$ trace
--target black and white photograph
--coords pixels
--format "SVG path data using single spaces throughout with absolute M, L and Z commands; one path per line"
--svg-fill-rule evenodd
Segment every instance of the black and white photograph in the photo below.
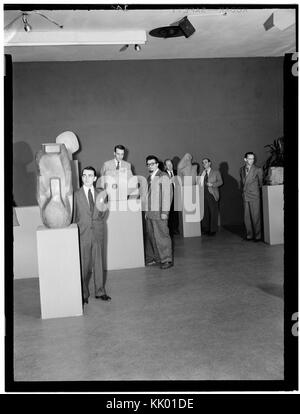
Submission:
M 5 269 L 5 391 L 10 392 L 139 392 L 298 391 L 298 4 L 169 4 L 4 4 L 4 139 Z M 127 408 L 112 399 L 106 408 Z

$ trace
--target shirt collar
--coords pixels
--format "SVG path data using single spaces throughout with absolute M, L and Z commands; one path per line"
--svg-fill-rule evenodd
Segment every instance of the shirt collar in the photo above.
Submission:
M 90 187 L 88 187 L 84 185 L 83 186 L 83 187 L 86 197 L 88 197 L 88 192 L 90 188 L 93 196 L 94 198 L 94 195 L 95 191 L 94 186 Z
M 153 179 L 155 175 L 156 175 L 159 170 L 159 168 L 157 168 L 151 175 L 151 179 Z

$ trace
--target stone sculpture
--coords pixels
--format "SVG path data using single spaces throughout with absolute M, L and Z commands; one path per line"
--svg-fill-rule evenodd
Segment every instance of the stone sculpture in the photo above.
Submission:
M 70 131 L 66 131 L 58 136 L 55 143 L 42 144 L 42 149 L 36 153 L 36 162 L 38 174 L 37 181 L 37 200 L 40 208 L 42 221 L 44 225 L 50 228 L 60 228 L 69 226 L 72 220 L 73 198 L 72 173 L 71 164 L 72 155 L 79 147 L 76 135 Z
M 197 165 L 193 165 L 192 162 L 192 155 L 188 153 L 186 153 L 179 162 L 177 166 L 177 172 L 178 176 L 180 176 L 183 185 L 194 185 L 196 184 L 197 172 Z M 189 179 L 185 180 L 184 176 L 185 177 L 191 177 L 191 179 Z

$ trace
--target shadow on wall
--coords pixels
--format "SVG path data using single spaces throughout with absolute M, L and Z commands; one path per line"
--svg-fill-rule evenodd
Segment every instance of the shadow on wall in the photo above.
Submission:
M 30 206 L 37 205 L 36 194 L 36 168 L 34 162 L 34 156 L 31 148 L 25 141 L 20 141 L 13 144 L 13 189 L 14 199 L 17 206 Z M 35 171 L 29 171 L 29 164 L 33 163 L 33 167 L 30 167 Z
M 234 177 L 229 174 L 229 167 L 227 162 L 221 162 L 219 166 L 219 170 L 222 176 L 223 180 L 223 186 L 220 187 L 220 222 L 221 226 L 231 231 L 240 235 L 243 233 L 243 208 L 242 195 L 238 181 Z

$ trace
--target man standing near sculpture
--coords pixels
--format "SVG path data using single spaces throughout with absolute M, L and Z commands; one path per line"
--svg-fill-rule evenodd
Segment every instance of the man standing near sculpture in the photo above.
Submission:
M 161 269 L 167 269 L 173 266 L 172 251 L 172 245 L 168 225 L 168 219 L 172 197 L 172 186 L 167 174 L 163 172 L 158 168 L 159 162 L 156 156 L 150 155 L 146 159 L 146 163 L 149 172 L 148 183 L 148 190 L 146 200 L 146 210 L 145 214 L 146 228 L 146 265 L 151 266 L 156 264 L 160 264 Z
M 211 236 L 215 235 L 218 229 L 218 211 L 219 191 L 218 187 L 220 187 L 223 183 L 223 181 L 220 172 L 211 168 L 211 162 L 209 158 L 203 158 L 202 163 L 204 170 L 201 176 L 204 177 L 204 216 L 202 222 L 202 230 L 203 234 L 207 234 Z
M 260 191 L 263 181 L 263 176 L 262 169 L 254 165 L 255 159 L 255 154 L 252 152 L 247 152 L 244 157 L 245 165 L 240 170 L 241 185 L 244 205 L 244 222 L 246 229 L 246 237 L 243 239 L 248 241 L 253 240 L 257 242 L 261 240 L 261 228 Z
M 94 276 L 95 297 L 106 301 L 111 299 L 106 293 L 105 287 L 106 281 L 106 275 L 103 269 L 104 228 L 105 212 L 99 211 L 96 206 L 96 198 L 100 191 L 94 188 L 94 184 L 97 179 L 96 172 L 93 167 L 89 166 L 83 169 L 82 174 L 82 178 L 83 186 L 74 193 L 74 211 L 73 222 L 78 224 L 79 230 L 80 248 L 82 276 L 83 298 L 83 302 L 88 304 L 88 299 L 90 295 L 89 290 L 89 284 L 92 271 Z
M 122 145 L 116 145 L 114 148 L 114 159 L 105 162 L 102 167 L 101 170 L 101 176 L 110 175 L 114 175 L 120 171 L 118 170 L 125 169 L 126 169 L 128 174 L 128 179 L 131 175 L 132 177 L 131 164 L 128 162 L 123 160 L 125 152 L 125 147 Z

